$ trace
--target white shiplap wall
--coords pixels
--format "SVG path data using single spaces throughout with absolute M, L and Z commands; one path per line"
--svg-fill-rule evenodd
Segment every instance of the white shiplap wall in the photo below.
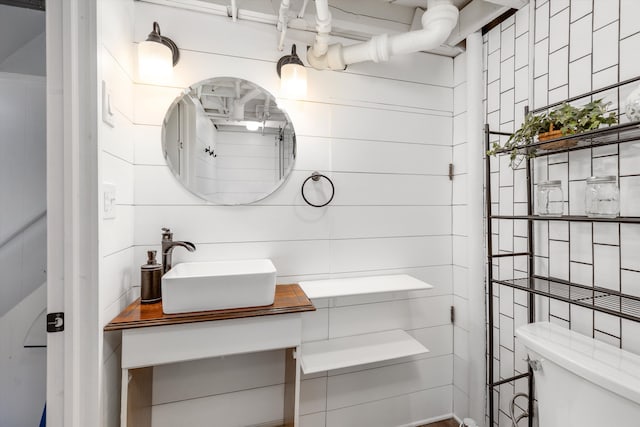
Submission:
M 212 206 L 183 189 L 167 168 L 160 149 L 160 126 L 165 110 L 183 87 L 208 77 L 231 75 L 254 81 L 276 95 L 279 81 L 275 72 L 277 35 L 274 27 L 147 3 L 123 1 L 103 3 L 103 22 L 110 19 L 127 32 L 132 18 L 136 23 L 127 48 L 116 35 L 104 31 L 102 71 L 114 84 L 118 125 L 113 129 L 103 127 L 103 178 L 118 183 L 118 218 L 103 222 L 102 296 L 105 322 L 118 312 L 128 299 L 128 288 L 138 283 L 138 270 L 147 249 L 159 249 L 160 227 L 170 226 L 178 239 L 193 241 L 198 247 L 195 253 L 175 251 L 174 261 L 269 257 L 275 262 L 281 284 L 306 279 L 398 273 L 408 273 L 437 286 L 430 291 L 314 302 L 320 310 L 304 319 L 304 339 L 309 340 L 396 328 L 406 329 L 432 350 L 427 355 L 304 377 L 301 401 L 304 426 L 364 425 L 385 427 L 441 417 L 453 413 L 453 334 L 448 312 L 452 301 L 452 187 L 447 175 L 452 156 L 453 62 L 450 58 L 423 54 L 397 58 L 390 63 L 353 66 L 346 72 L 319 72 L 309 69 L 309 99 L 288 107 L 298 135 L 298 159 L 287 182 L 273 195 L 251 206 Z M 276 422 L 282 417 L 283 365 L 280 351 L 156 367 L 154 375 L 154 426 L 196 425 L 246 425 Z M 154 20 L 161 23 L 162 31 L 180 46 L 182 56 L 169 86 L 153 86 L 135 81 L 130 69 L 133 42 L 145 39 Z M 314 169 L 329 175 L 337 186 L 332 204 L 322 210 L 306 206 L 300 194 L 300 184 Z M 105 345 L 106 412 L 113 415 L 118 407 L 112 394 L 118 385 L 117 358 L 109 358 L 119 338 L 108 336 Z
M 469 416 L 469 332 L 469 307 L 467 247 L 467 226 L 468 220 L 466 187 L 467 189 L 467 110 L 466 95 L 467 91 L 466 76 L 466 53 L 462 53 L 454 59 L 454 85 L 453 147 L 452 151 L 454 170 L 452 205 L 452 234 L 453 258 L 452 262 L 453 300 L 456 311 L 456 319 L 453 330 L 454 336 L 454 383 L 453 396 L 454 412 L 460 419 Z
M 100 121 L 98 125 L 99 160 L 99 184 L 106 182 L 116 184 L 116 218 L 100 220 L 99 232 L 100 240 L 99 289 L 100 327 L 104 326 L 123 309 L 133 298 L 132 286 L 133 277 L 138 271 L 132 266 L 134 243 L 133 226 L 134 210 L 133 206 L 134 170 L 133 82 L 134 70 L 133 21 L 133 0 L 102 0 L 97 2 L 98 10 L 97 28 L 98 52 L 98 86 L 104 80 L 111 92 L 112 109 L 115 115 L 113 128 Z M 101 409 L 101 426 L 119 426 L 120 416 L 120 333 L 104 333 L 101 342 L 100 362 L 102 367 L 100 375 Z M 97 91 L 101 100 L 101 86 Z

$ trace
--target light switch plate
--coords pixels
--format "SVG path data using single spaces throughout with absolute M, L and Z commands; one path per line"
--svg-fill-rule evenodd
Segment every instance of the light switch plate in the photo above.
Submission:
M 115 127 L 115 116 L 112 105 L 112 95 L 107 83 L 103 79 L 102 84 L 102 118 L 103 122 L 112 127 Z
M 116 216 L 116 188 L 115 184 L 105 182 L 103 185 L 103 193 L 104 197 L 103 210 L 103 219 L 114 219 Z

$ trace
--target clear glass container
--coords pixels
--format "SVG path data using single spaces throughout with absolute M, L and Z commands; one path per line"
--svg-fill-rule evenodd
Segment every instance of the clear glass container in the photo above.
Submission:
M 585 202 L 585 211 L 587 216 L 592 217 L 601 217 L 610 218 L 617 217 L 620 212 L 619 190 L 615 176 L 603 176 L 601 177 L 590 177 L 586 179 Z
M 543 216 L 562 216 L 564 208 L 564 197 L 560 180 L 556 180 L 552 181 L 546 181 L 538 183 L 537 194 L 537 214 Z
M 627 97 L 626 102 L 625 112 L 627 117 L 630 121 L 636 121 L 640 120 L 640 86 L 639 86 Z

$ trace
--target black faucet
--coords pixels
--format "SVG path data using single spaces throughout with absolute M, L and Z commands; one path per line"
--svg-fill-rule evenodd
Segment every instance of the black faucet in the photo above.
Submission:
M 173 234 L 170 229 L 166 228 L 162 228 L 162 262 L 163 274 L 170 270 L 172 267 L 172 253 L 174 248 L 179 246 L 186 248 L 190 252 L 195 251 L 196 247 L 193 243 L 186 241 L 173 241 Z

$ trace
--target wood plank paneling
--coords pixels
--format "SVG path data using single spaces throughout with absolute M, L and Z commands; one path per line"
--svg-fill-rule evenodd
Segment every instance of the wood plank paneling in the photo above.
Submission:
M 406 272 L 436 285 L 432 292 L 400 293 L 321 301 L 323 309 L 303 315 L 303 336 L 305 340 L 325 339 L 331 335 L 381 330 L 398 324 L 433 350 L 433 354 L 341 370 L 302 381 L 302 426 L 368 425 L 368 410 L 376 416 L 371 425 L 399 425 L 451 414 L 451 389 L 447 384 L 436 392 L 409 386 L 386 386 L 383 372 L 436 364 L 425 359 L 451 358 L 453 337 L 448 318 L 452 286 L 451 199 L 452 185 L 447 176 L 447 166 L 452 160 L 453 60 L 425 53 L 395 58 L 387 64 L 357 64 L 343 72 L 322 72 L 309 69 L 309 97 L 303 102 L 285 102 L 298 136 L 298 156 L 293 172 L 281 188 L 267 198 L 250 206 L 232 207 L 213 206 L 183 189 L 168 169 L 160 151 L 160 125 L 167 107 L 182 87 L 215 75 L 233 75 L 251 80 L 277 94 L 279 82 L 273 68 L 281 53 L 275 49 L 272 26 L 243 22 L 232 23 L 227 18 L 136 1 L 134 40 L 144 40 L 154 19 L 163 22 L 163 33 L 173 38 L 181 48 L 182 59 L 174 71 L 174 80 L 164 87 L 139 83 L 133 84 L 134 186 L 134 265 L 142 263 L 145 251 L 159 247 L 159 226 L 171 226 L 178 238 L 197 242 L 196 253 L 176 252 L 174 262 L 266 257 L 272 259 L 280 277 L 308 279 Z M 154 407 L 154 427 L 182 424 L 205 426 L 214 418 L 219 426 L 282 423 L 282 413 L 276 415 L 272 407 L 282 408 L 284 386 L 265 373 L 271 359 L 267 354 L 251 358 L 257 378 L 253 383 L 245 377 L 216 382 L 226 374 L 219 372 L 203 373 L 202 377 L 217 383 L 208 387 L 204 378 L 192 394 L 179 375 L 221 369 L 241 362 L 213 360 L 159 370 L 156 392 L 165 396 Z M 352 375 L 379 391 L 382 401 L 359 400 L 357 405 L 327 412 L 327 388 L 328 379 Z M 317 210 L 306 205 L 300 194 L 300 185 L 315 169 L 331 177 L 337 188 L 331 205 Z M 439 370 L 444 385 L 452 382 L 450 369 Z M 321 199 L 329 188 L 322 182 L 314 187 Z M 173 377 L 179 385 L 169 392 L 160 391 L 171 387 Z M 252 414 L 240 413 L 245 406 L 252 406 Z M 405 397 L 394 394 L 401 389 L 411 393 Z M 404 410 L 419 401 L 421 408 Z
M 362 271 L 403 267 L 410 267 L 422 265 L 440 265 L 451 264 L 451 236 L 417 236 L 415 237 L 398 237 L 378 239 L 376 238 L 336 240 L 332 241 L 332 268 L 336 271 Z
M 136 211 L 136 245 L 154 244 L 158 242 L 159 233 L 162 227 L 170 226 L 175 235 L 197 243 L 250 242 L 284 240 L 315 240 L 325 238 L 329 231 L 329 221 L 325 211 L 318 209 L 293 209 L 289 206 L 167 206 L 160 210 L 153 206 L 137 206 Z M 225 224 L 225 227 L 203 227 L 202 224 Z
M 259 387 L 266 387 L 282 383 L 285 375 L 284 360 L 284 350 L 275 350 L 257 353 L 251 353 L 197 360 L 187 363 L 177 363 L 154 366 L 153 404 L 156 405 L 197 398 L 204 396 L 221 394 Z
M 332 310 L 329 334 L 330 338 L 360 334 L 395 329 L 409 330 L 440 325 L 450 324 L 449 311 L 451 303 L 451 296 L 440 296 L 429 298 L 421 298 L 365 304 L 356 306 L 340 307 Z
M 334 139 L 332 146 L 332 165 L 334 171 L 407 174 L 434 175 L 441 175 L 445 173 L 451 160 L 451 147 L 444 145 L 438 145 L 431 136 L 424 141 L 429 141 L 430 145 L 412 143 L 380 142 L 371 140 L 339 139 Z M 441 126 L 450 126 L 450 122 L 443 120 Z M 367 156 L 361 156 L 362 152 L 367 152 Z
M 175 264 L 186 261 L 200 261 L 266 258 L 271 259 L 278 273 L 279 277 L 309 274 L 328 274 L 330 270 L 330 241 L 326 240 L 312 241 L 281 241 L 259 242 L 241 242 L 210 244 L 198 244 L 196 252 L 191 253 L 184 251 L 174 251 L 173 260 Z M 146 251 L 152 249 L 161 250 L 159 242 L 157 246 L 136 246 L 134 252 L 134 260 L 144 260 L 146 256 Z
M 381 400 L 369 402 L 359 405 L 347 407 L 327 412 L 327 426 L 353 426 L 384 427 L 406 425 L 416 421 L 436 419 L 452 412 L 451 400 L 452 386 L 445 386 Z
M 272 427 L 281 426 L 283 422 L 283 412 L 284 384 L 252 389 L 212 396 L 205 396 L 195 399 L 186 400 L 153 406 L 153 427 L 165 427 L 188 426 L 194 427 L 217 426 L 250 426 L 261 425 Z
M 103 182 L 116 183 L 116 219 L 100 219 L 99 234 L 100 253 L 99 298 L 99 327 L 104 326 L 108 321 L 131 301 L 131 286 L 139 281 L 139 267 L 143 262 L 132 263 L 134 231 L 134 151 L 133 98 L 134 48 L 133 39 L 134 1 L 120 0 L 116 1 L 99 1 L 97 21 L 98 72 L 97 81 L 106 83 L 111 95 L 110 99 L 114 117 L 114 128 L 99 120 L 97 124 L 98 133 L 97 137 L 99 150 L 97 183 L 100 200 Z M 102 424 L 106 426 L 119 425 L 121 419 L 119 394 L 122 378 L 120 366 L 120 333 L 109 333 L 102 336 L 101 366 L 102 390 L 98 391 L 102 398 L 101 404 Z M 132 370 L 134 377 L 129 386 L 140 385 L 144 401 L 143 420 L 130 419 L 129 425 L 151 426 L 151 369 Z M 98 88 L 98 118 L 100 114 L 102 93 Z M 98 208 L 102 211 L 102 199 Z
M 371 371 L 361 371 L 348 374 L 330 376 L 328 380 L 327 409 L 331 410 L 358 405 L 366 402 L 382 400 L 396 396 L 405 395 L 422 390 L 443 386 L 451 384 L 453 366 L 451 354 L 434 358 L 424 359 L 382 367 Z
M 334 172 L 328 172 L 320 168 L 315 168 L 320 172 L 329 176 L 334 182 L 336 193 L 332 202 L 325 210 L 338 205 L 360 206 L 365 205 L 405 206 L 424 205 L 450 205 L 452 185 L 446 175 L 422 175 Z M 209 204 L 181 187 L 167 166 L 141 166 L 135 166 L 135 197 L 137 206 L 146 205 L 163 206 L 180 205 L 204 205 Z M 274 205 L 299 206 L 310 209 L 303 200 L 300 194 L 301 185 L 306 178 L 311 175 L 311 171 L 294 170 L 282 187 L 274 193 L 253 206 Z M 320 184 L 324 193 L 330 194 L 328 185 L 323 180 Z

